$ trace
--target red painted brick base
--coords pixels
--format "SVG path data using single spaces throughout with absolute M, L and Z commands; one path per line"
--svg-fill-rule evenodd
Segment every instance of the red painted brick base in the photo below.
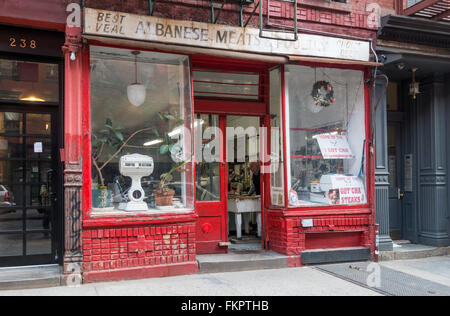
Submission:
M 195 232 L 195 222 L 184 223 L 136 225 L 132 227 L 92 228 L 83 230 L 83 274 L 84 282 L 92 282 L 143 278 L 195 273 L 198 269 L 196 259 Z
M 270 249 L 288 256 L 288 266 L 293 267 L 301 266 L 301 252 L 305 250 L 320 249 L 328 249 L 348 247 L 369 247 L 373 258 L 375 250 L 375 241 L 376 227 L 372 222 L 370 214 L 358 215 L 351 215 L 291 216 L 279 212 L 269 215 L 269 238 Z M 302 219 L 313 219 L 313 227 L 306 228 L 302 227 Z

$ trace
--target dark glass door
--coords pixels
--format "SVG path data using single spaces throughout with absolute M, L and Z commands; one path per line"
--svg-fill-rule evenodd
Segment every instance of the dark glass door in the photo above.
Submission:
M 58 259 L 58 251 L 60 244 L 60 228 L 61 178 L 58 157 L 58 112 L 49 108 L 36 110 L 29 106 L 19 106 L 15 107 L 0 107 L 0 266 L 8 266 L 46 264 L 56 263 Z
M 403 202 L 404 192 L 402 180 L 403 169 L 402 152 L 402 125 L 397 123 L 388 123 L 388 159 L 389 163 L 388 167 L 389 171 L 389 213 L 390 237 L 394 240 L 398 240 L 403 238 L 402 230 L 403 214 Z

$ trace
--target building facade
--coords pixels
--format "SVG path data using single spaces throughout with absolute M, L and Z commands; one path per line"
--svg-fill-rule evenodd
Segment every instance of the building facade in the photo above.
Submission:
M 383 64 L 377 86 L 377 92 L 379 103 L 377 115 L 376 154 L 377 221 L 380 225 L 380 250 L 392 250 L 393 244 L 401 240 L 438 247 L 449 246 L 449 217 L 450 207 L 448 178 L 449 152 L 448 134 L 449 102 L 448 86 L 449 82 L 449 10 L 448 5 L 439 1 L 397 1 L 395 10 L 383 17 L 378 36 L 377 51 Z M 386 87 L 386 78 L 389 83 Z
M 82 274 L 84 282 L 88 282 L 193 273 L 198 271 L 197 254 L 228 253 L 233 241 L 254 239 L 259 248 L 287 255 L 288 266 L 325 262 L 375 258 L 376 238 L 372 106 L 372 87 L 374 68 L 380 66 L 374 54 L 378 8 L 368 1 L 139 1 L 122 1 L 47 1 L 54 13 L 35 11 L 4 0 L 1 21 L 5 33 L 10 34 L 9 46 L 2 47 L 2 111 L 3 115 L 2 152 L 5 219 L 0 234 L 4 240 L 0 262 L 3 266 L 34 264 L 38 254 L 41 263 L 58 263 L 64 266 L 65 275 Z M 12 44 L 25 45 L 27 33 L 14 33 L 15 27 L 43 33 L 56 30 L 61 37 L 56 56 L 41 50 L 38 61 L 31 57 L 36 51 L 32 47 L 18 56 Z M 32 66 L 34 61 L 44 63 L 43 68 Z M 29 86 L 29 91 L 19 91 L 21 86 Z

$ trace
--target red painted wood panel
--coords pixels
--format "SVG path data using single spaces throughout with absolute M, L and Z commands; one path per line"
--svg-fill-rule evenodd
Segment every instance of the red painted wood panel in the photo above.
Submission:
M 361 240 L 362 232 L 329 232 L 327 233 L 307 233 L 305 237 L 305 249 L 309 250 L 312 249 L 329 249 L 333 248 L 356 247 L 361 246 Z

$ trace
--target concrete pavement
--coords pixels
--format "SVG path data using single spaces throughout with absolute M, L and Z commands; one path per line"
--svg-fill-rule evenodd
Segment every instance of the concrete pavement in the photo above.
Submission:
M 370 273 L 366 268 L 369 263 L 365 262 L 309 267 L 273 269 L 262 270 L 188 275 L 180 276 L 105 283 L 88 284 L 77 287 L 61 287 L 25 290 L 0 291 L 0 296 L 19 296 L 23 295 L 42 296 L 109 296 L 113 295 L 140 296 L 151 296 L 155 295 L 168 296 L 316 296 L 377 296 L 382 294 L 391 295 L 449 295 L 450 291 L 450 256 L 442 256 L 419 259 L 389 261 L 379 263 L 383 285 L 377 289 L 367 287 L 367 280 Z
M 382 266 L 401 272 L 428 280 L 432 282 L 438 283 L 445 286 L 450 287 L 450 256 L 441 256 L 437 257 L 432 257 L 424 259 L 402 260 L 390 261 L 381 263 Z
M 303 267 L 299 268 L 289 268 L 269 270 L 247 271 L 220 273 L 188 275 L 172 277 L 146 279 L 142 280 L 89 284 L 74 288 L 64 287 L 11 291 L 0 291 L 0 296 L 10 295 L 55 296 L 106 296 L 115 295 L 138 296 L 151 296 L 155 295 L 168 296 L 174 295 L 179 296 L 191 295 L 196 296 L 276 296 L 280 295 L 287 296 L 342 296 L 374 296 L 381 295 L 376 292 L 332 276 L 310 267 Z

